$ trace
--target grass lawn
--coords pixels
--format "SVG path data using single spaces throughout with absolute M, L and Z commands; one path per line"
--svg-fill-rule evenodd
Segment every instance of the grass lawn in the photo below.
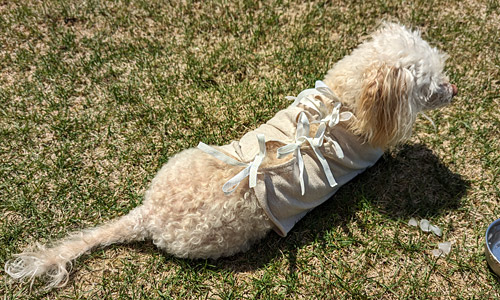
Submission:
M 483 251 L 484 233 L 490 222 L 500 217 L 500 5 L 498 0 L 470 1 L 310 1 L 177 1 L 17 0 L 0 2 L 0 264 L 35 241 L 45 243 L 70 233 L 125 214 L 142 202 L 143 193 L 158 169 L 176 152 L 199 143 L 223 144 L 260 125 L 289 104 L 286 98 L 314 85 L 334 63 L 352 50 L 383 18 L 420 29 L 425 40 L 449 54 L 447 69 L 450 79 L 460 89 L 453 105 L 429 114 L 437 127 L 421 116 L 411 141 L 387 153 L 376 165 L 348 184 L 331 200 L 305 217 L 285 239 L 273 233 L 245 253 L 215 261 L 178 259 L 158 251 L 151 242 L 116 245 L 96 251 L 77 260 L 67 287 L 45 292 L 37 280 L 30 291 L 29 284 L 12 283 L 2 270 L 0 274 L 0 299 L 315 299 L 408 299 L 488 299 L 500 297 L 500 282 L 487 266 Z M 428 219 L 443 230 L 442 238 L 406 225 L 411 217 Z M 442 241 L 452 241 L 452 251 L 447 257 L 434 257 L 431 252 Z

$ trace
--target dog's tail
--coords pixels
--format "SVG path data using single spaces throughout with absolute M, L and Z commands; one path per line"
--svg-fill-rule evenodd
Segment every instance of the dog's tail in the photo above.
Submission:
M 15 255 L 15 258 L 6 262 L 5 267 L 5 272 L 15 279 L 31 281 L 31 286 L 37 277 L 45 277 L 47 283 L 46 288 L 61 287 L 67 283 L 73 260 L 97 246 L 106 246 L 115 243 L 144 240 L 146 236 L 146 230 L 143 223 L 139 206 L 130 212 L 129 214 L 100 226 L 73 234 L 49 247 L 37 245 L 38 249 L 32 252 L 25 252 Z

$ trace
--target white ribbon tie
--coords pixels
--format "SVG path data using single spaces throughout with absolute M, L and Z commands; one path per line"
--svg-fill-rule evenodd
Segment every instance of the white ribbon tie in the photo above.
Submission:
M 220 151 L 201 142 L 198 144 L 198 148 L 204 152 L 228 164 L 235 166 L 241 166 L 245 168 L 236 175 L 230 179 L 223 185 L 222 189 L 225 194 L 229 194 L 233 192 L 244 178 L 249 177 L 249 187 L 252 188 L 256 186 L 258 169 L 264 158 L 266 154 L 265 137 L 263 134 L 257 134 L 257 138 L 259 143 L 259 153 L 255 156 L 253 161 L 249 163 L 244 163 L 234 159 L 225 154 Z
M 304 169 L 304 164 L 301 152 L 300 150 L 302 145 L 307 141 L 315 153 L 323 168 L 324 172 L 331 187 L 333 187 L 337 184 L 331 171 L 328 163 L 322 154 L 319 148 L 323 145 L 324 135 L 326 128 L 326 124 L 322 123 L 319 127 L 314 138 L 309 137 L 309 122 L 304 112 L 301 112 L 299 115 L 296 134 L 296 138 L 295 142 L 286 145 L 277 149 L 277 157 L 281 158 L 291 153 L 296 157 L 299 169 L 299 178 L 302 196 L 305 194 Z
M 294 101 L 291 106 L 296 106 L 300 104 L 310 108 L 319 114 L 319 120 L 313 121 L 312 123 L 320 124 L 314 137 L 310 137 L 310 123 L 304 111 L 300 112 L 298 118 L 295 141 L 277 149 L 277 157 L 281 158 L 292 153 L 296 157 L 299 169 L 299 178 L 302 196 L 305 194 L 305 187 L 304 176 L 305 168 L 301 150 L 302 145 L 307 142 L 313 150 L 322 167 L 329 184 L 332 188 L 337 184 L 327 161 L 320 150 L 325 140 L 330 143 L 335 153 L 340 159 L 344 159 L 344 153 L 339 143 L 330 137 L 325 135 L 327 128 L 332 128 L 340 122 L 349 120 L 354 115 L 350 112 L 340 112 L 341 103 L 333 91 L 323 81 L 316 81 L 315 88 L 302 91 L 297 97 L 286 96 L 286 98 Z M 233 192 L 244 178 L 249 177 L 249 188 L 255 188 L 257 181 L 258 169 L 266 155 L 265 135 L 261 134 L 257 134 L 259 146 L 259 152 L 250 163 L 244 163 L 233 158 L 212 147 L 200 142 L 198 146 L 199 149 L 230 165 L 244 167 L 239 173 L 225 183 L 222 188 L 225 194 L 229 194 Z M 327 107 L 321 99 L 315 96 L 323 96 L 335 103 L 331 112 L 329 112 Z

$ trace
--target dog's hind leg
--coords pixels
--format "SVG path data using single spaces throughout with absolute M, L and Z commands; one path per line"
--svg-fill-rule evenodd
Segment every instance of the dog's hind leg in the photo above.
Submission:
M 47 281 L 47 288 L 64 286 L 67 282 L 70 269 L 71 269 L 72 261 L 93 248 L 100 246 L 106 246 L 110 244 L 143 240 L 147 237 L 147 231 L 145 227 L 143 218 L 145 207 L 141 206 L 133 210 L 128 214 L 122 217 L 100 226 L 73 234 L 49 247 L 38 245 L 38 249 L 32 252 L 25 252 L 15 255 L 17 257 L 8 261 L 5 266 L 5 270 L 12 278 L 20 280 L 28 280 L 33 282 L 36 277 L 46 277 Z

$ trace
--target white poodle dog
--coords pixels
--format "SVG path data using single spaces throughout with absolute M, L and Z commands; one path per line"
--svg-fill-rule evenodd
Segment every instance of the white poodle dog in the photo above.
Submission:
M 345 183 L 375 163 L 387 148 L 408 139 L 418 113 L 448 104 L 457 93 L 457 87 L 449 82 L 443 71 L 445 56 L 422 39 L 419 34 L 396 24 L 385 24 L 349 55 L 334 65 L 323 80 L 316 82 L 315 88 L 304 90 L 296 97 L 290 97 L 294 102 L 265 124 L 228 145 L 214 148 L 200 143 L 197 149 L 188 149 L 174 156 L 159 171 L 145 195 L 144 203 L 126 215 L 101 226 L 77 233 L 48 247 L 38 246 L 35 251 L 22 253 L 6 263 L 5 270 L 12 278 L 32 280 L 36 277 L 45 277 L 49 287 L 64 286 L 68 280 L 68 270 L 73 260 L 95 247 L 118 243 L 150 239 L 161 249 L 176 256 L 186 258 L 216 258 L 247 250 L 255 242 L 272 230 L 283 236 L 308 212 L 330 198 Z

